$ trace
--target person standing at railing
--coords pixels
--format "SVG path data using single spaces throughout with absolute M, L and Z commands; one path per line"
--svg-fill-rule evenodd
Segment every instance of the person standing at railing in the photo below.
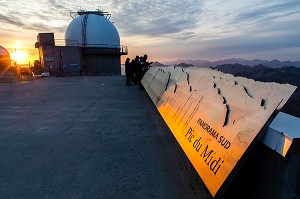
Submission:
M 131 77 L 130 77 L 132 82 L 135 84 L 136 84 L 135 75 L 135 73 L 136 63 L 134 59 L 132 59 L 130 65 L 131 63 Z
M 126 81 L 126 85 L 129 86 L 131 85 L 131 82 L 130 82 L 133 70 L 132 69 L 132 64 L 130 62 L 130 58 L 127 58 L 125 62 L 125 67 Z
M 138 83 L 139 75 L 139 70 L 140 62 L 138 54 L 135 58 L 133 64 L 132 62 L 133 70 L 133 79 L 135 80 L 133 80 L 135 85 L 139 84 Z
M 143 66 L 143 73 L 142 78 L 146 72 L 147 72 L 150 67 L 150 65 L 154 62 L 147 62 L 148 57 L 146 53 L 143 58 L 144 65 Z

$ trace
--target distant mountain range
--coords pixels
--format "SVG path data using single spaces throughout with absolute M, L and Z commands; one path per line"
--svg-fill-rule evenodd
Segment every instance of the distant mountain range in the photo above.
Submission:
M 165 65 L 156 61 L 152 63 L 151 66 L 156 67 L 160 67 L 165 66 Z
M 226 59 L 217 61 L 197 60 L 178 60 L 170 62 L 166 62 L 162 65 L 177 65 L 182 63 L 194 65 L 192 66 L 199 66 L 204 67 L 202 66 L 211 67 L 215 67 L 219 65 L 228 64 L 239 64 L 253 67 L 258 65 L 261 64 L 267 67 L 274 68 L 280 68 L 286 66 L 292 66 L 300 68 L 300 61 L 286 61 L 272 60 L 272 61 L 256 59 L 251 60 L 247 60 L 239 58 L 234 58 L 230 59 Z

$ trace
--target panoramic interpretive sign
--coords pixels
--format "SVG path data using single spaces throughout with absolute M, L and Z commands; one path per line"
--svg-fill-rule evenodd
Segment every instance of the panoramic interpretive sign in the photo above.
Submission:
M 276 83 L 264 83 L 244 78 L 234 76 L 209 69 L 192 67 L 188 68 L 174 67 L 152 67 L 145 75 L 142 81 L 144 87 L 172 132 L 210 192 L 213 197 L 219 196 L 225 188 L 251 147 L 262 135 L 263 129 L 270 120 L 276 109 L 279 110 L 285 103 L 295 90 L 296 87 L 286 84 L 284 85 Z

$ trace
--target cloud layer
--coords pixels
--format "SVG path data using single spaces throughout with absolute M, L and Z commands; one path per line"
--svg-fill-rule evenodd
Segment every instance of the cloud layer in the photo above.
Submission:
M 270 55 L 273 49 L 277 57 L 279 49 L 284 49 L 282 59 L 288 58 L 292 59 L 291 55 L 296 53 L 288 53 L 288 49 L 300 49 L 300 31 L 300 0 L 250 0 L 246 2 L 240 2 L 236 0 L 223 1 L 219 0 L 188 0 L 178 1 L 172 0 L 168 1 L 154 0 L 150 1 L 142 0 L 131 0 L 125 1 L 117 0 L 103 1 L 101 5 L 95 0 L 86 0 L 82 6 L 82 1 L 76 0 L 71 1 L 63 0 L 44 0 L 38 1 L 32 0 L 22 1 L 0 0 L 0 35 L 4 38 L 6 34 L 8 39 L 14 39 L 7 34 L 11 30 L 13 37 L 19 33 L 21 38 L 23 33 L 31 34 L 34 40 L 38 32 L 53 32 L 62 37 L 71 19 L 69 12 L 78 10 L 78 5 L 87 10 L 94 10 L 101 6 L 104 10 L 112 14 L 111 19 L 119 30 L 122 42 L 129 46 L 130 52 L 139 53 L 137 49 L 144 49 L 154 56 L 160 59 L 169 59 L 173 56 L 182 56 L 182 58 L 207 58 L 202 56 L 227 57 L 233 57 L 251 55 L 255 57 L 255 53 L 259 56 L 267 55 L 266 59 L 271 59 Z

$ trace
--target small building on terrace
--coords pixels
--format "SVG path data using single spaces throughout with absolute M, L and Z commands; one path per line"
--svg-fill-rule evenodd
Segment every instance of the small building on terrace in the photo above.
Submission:
M 121 55 L 127 55 L 128 51 L 127 46 L 120 45 L 120 36 L 114 24 L 109 20 L 111 15 L 109 13 L 99 10 L 91 11 L 80 10 L 77 12 L 71 12 L 70 15 L 73 19 L 68 26 L 65 33 L 64 45 L 58 44 L 60 40 L 55 40 L 54 33 L 39 33 L 37 37 L 37 41 L 34 46 L 39 49 L 39 61 L 43 72 L 49 72 L 50 75 L 64 75 L 68 76 L 87 75 L 121 75 Z

